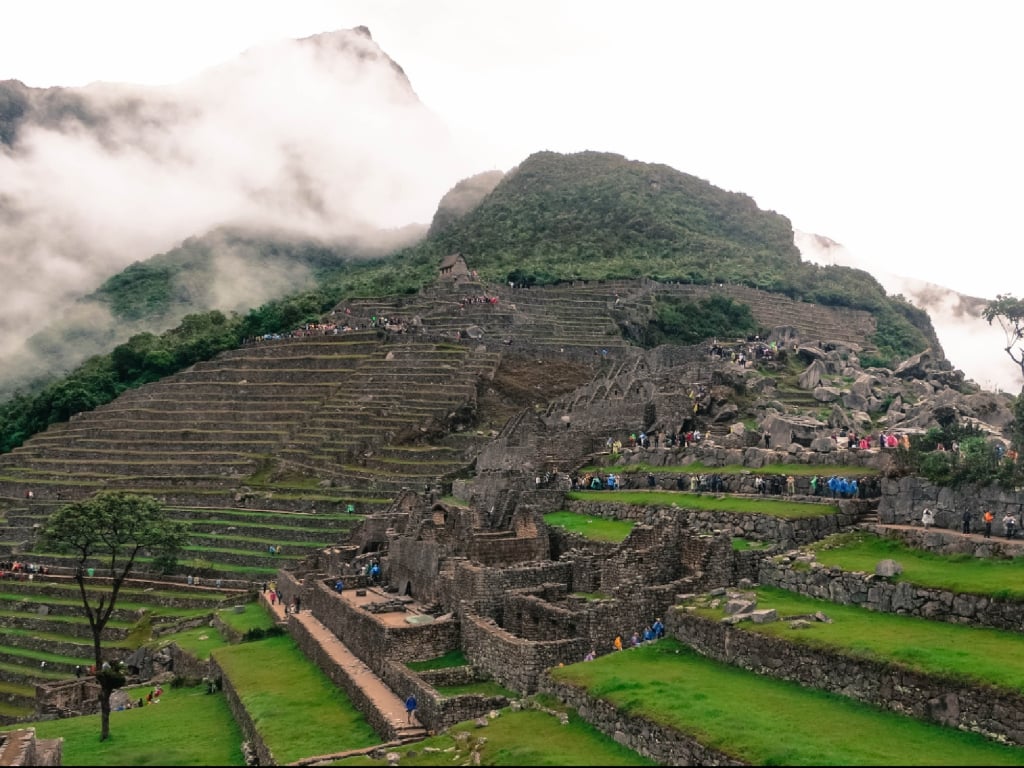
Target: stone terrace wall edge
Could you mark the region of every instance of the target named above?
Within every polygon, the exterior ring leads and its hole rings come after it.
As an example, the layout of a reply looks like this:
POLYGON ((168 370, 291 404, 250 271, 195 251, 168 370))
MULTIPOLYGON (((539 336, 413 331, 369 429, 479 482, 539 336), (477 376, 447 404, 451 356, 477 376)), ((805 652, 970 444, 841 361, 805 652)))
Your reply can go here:
POLYGON ((893 582, 862 572, 849 572, 812 563, 809 569, 795 567, 790 557, 762 559, 757 582, 797 594, 843 605, 855 605, 878 612, 893 613, 958 624, 967 624, 1016 631, 1024 627, 1024 603, 918 586, 907 582, 893 582))
MULTIPOLYGON (((962 730, 980 733, 990 738, 1019 745, 1024 744, 1024 700, 1019 694, 998 690, 991 686, 973 686, 963 680, 925 675, 894 664, 855 658, 836 652, 813 648, 737 628, 688 613, 684 608, 669 612, 666 626, 668 633, 706 657, 760 674, 824 690, 915 718, 962 730)), ((813 625, 805 631, 813 634, 813 625)))
POLYGON ((211 659, 210 663, 212 673, 222 679, 223 685, 223 691, 234 719, 242 732, 244 741, 249 743, 258 760, 258 765, 277 765, 273 753, 264 741, 255 723, 242 702, 229 677, 225 675, 215 660, 211 659))
POLYGON ((651 721, 631 716, 620 711, 608 702, 593 698, 584 690, 554 681, 548 675, 544 675, 539 682, 539 690, 554 696, 567 705, 576 709, 580 717, 610 738, 661 765, 724 765, 739 766, 747 764, 733 759, 722 753, 704 746, 689 736, 651 721))

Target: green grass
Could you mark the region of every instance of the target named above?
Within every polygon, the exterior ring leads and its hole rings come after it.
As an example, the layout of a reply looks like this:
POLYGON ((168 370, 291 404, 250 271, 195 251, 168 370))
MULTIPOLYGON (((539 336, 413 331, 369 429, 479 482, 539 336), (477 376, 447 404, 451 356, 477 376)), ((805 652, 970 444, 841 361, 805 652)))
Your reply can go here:
MULTIPOLYGON (((915 671, 1008 690, 1024 695, 1024 635, 1018 632, 933 621, 915 617, 872 611, 858 606, 840 605, 825 600, 801 596, 772 587, 758 587, 755 591, 759 608, 775 608, 781 621, 762 624, 744 622, 736 626, 744 630, 780 638, 792 643, 832 650, 863 659, 899 664, 915 671), (792 629, 784 617, 807 616, 819 611, 832 619, 832 623, 814 622, 808 629, 792 629)), ((696 609, 699 614, 718 620, 725 616, 723 607, 696 609)))
POLYGON ((282 635, 259 641, 214 650, 213 655, 231 682, 262 737, 280 765, 306 757, 364 747, 379 743, 379 739, 364 717, 343 693, 301 651, 290 636, 282 635))
MULTIPOLYGON (((208 660, 213 650, 230 645, 229 641, 216 629, 204 625, 196 628, 173 633, 161 634, 159 638, 159 646, 163 647, 175 642, 184 651, 201 660, 208 660)), ((223 608, 216 613, 224 623, 243 634, 250 629, 268 629, 275 625, 273 618, 264 606, 256 602, 245 603, 245 612, 237 615, 232 608, 223 608)))
POLYGON ((543 515, 545 522, 549 525, 559 527, 574 533, 579 534, 591 540, 614 543, 621 543, 630 533, 635 525, 634 521, 609 519, 568 511, 557 511, 543 515))
POLYGON ((668 639, 641 648, 600 656, 596 661, 552 669, 555 679, 577 686, 627 712, 691 735, 704 744, 748 765, 1024 765, 1024 748, 1001 745, 982 736, 919 721, 821 691, 809 689, 707 659, 674 640, 668 639))
POLYGON ((511 700, 518 698, 518 694, 505 688, 496 682, 490 681, 478 681, 461 685, 445 686, 437 686, 436 690, 443 697, 454 697, 472 694, 480 694, 486 696, 503 696, 511 700))
MULTIPOLYGON (((166 688, 158 705, 110 713, 110 739, 100 742, 100 715, 94 715, 31 723, 39 739, 63 738, 63 766, 244 766, 245 762, 241 750, 242 734, 233 717, 223 694, 207 695, 203 686, 196 688, 166 688)), ((3 728, 9 730, 26 726, 19 724, 3 728)))
POLYGON ((732 549, 735 551, 760 550, 769 548, 772 544, 764 542, 753 541, 740 537, 734 537, 732 540, 732 549))
POLYGON ((862 532, 831 536, 808 548, 814 552, 816 560, 824 565, 854 572, 874 573, 876 564, 883 559, 893 559, 902 566, 903 572, 890 580, 961 593, 975 594, 1014 600, 1024 599, 1024 559, 979 558, 968 554, 958 555, 943 555, 910 548, 896 540, 862 532))
POLYGON ((469 662, 463 650, 459 649, 455 649, 439 657, 432 659, 421 661, 409 661, 406 666, 410 669, 416 671, 425 671, 466 666, 469 662))
POLYGON ((684 509, 756 514, 792 519, 812 518, 837 513, 838 507, 832 504, 791 501, 711 494, 700 494, 665 490, 643 491, 622 490, 606 491, 574 491, 566 494, 567 499, 642 506, 675 507, 684 509))
MULTIPOLYGON (((399 753, 401 766, 451 766, 471 764, 471 751, 479 749, 480 765, 501 766, 648 766, 656 764, 619 744, 581 719, 576 712, 555 702, 546 701, 544 706, 559 711, 567 711, 569 722, 565 726, 553 715, 538 709, 525 709, 515 712, 505 709, 482 730, 471 721, 457 725, 444 733, 414 744, 387 750, 399 753), (462 740, 455 737, 460 733, 469 733, 469 738, 462 740)), ((334 766, 382 766, 384 762, 364 755, 333 762, 334 766)))

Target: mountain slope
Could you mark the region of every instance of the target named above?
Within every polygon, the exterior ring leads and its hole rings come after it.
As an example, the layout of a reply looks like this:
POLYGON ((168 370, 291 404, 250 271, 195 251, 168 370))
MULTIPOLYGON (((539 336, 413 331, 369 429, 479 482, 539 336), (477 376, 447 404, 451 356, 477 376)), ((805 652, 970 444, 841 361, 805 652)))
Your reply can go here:
POLYGON ((795 299, 874 312, 879 328, 875 343, 886 355, 907 356, 930 346, 941 356, 942 350, 926 312, 890 295, 869 273, 844 267, 823 267, 802 262, 789 219, 776 213, 759 209, 750 197, 717 188, 705 181, 666 166, 632 161, 611 153, 587 152, 565 155, 542 151, 531 156, 506 175, 459 218, 449 211, 441 225, 436 222, 425 241, 399 255, 404 267, 426 277, 447 253, 464 252, 482 278, 531 284, 584 279, 638 278, 697 283, 738 283, 777 292, 795 299))
POLYGON ((351 257, 376 257, 418 238, 448 179, 462 175, 447 128, 418 99, 404 72, 362 27, 263 45, 180 83, 156 87, 97 82, 81 88, 30 88, 17 81, 0 82, 0 267, 5 271, 7 300, 0 308, 0 361, 22 381, 31 374, 56 374, 142 330, 159 332, 172 327, 185 312, 243 309, 308 284, 309 275, 279 252, 294 242, 311 242, 351 257), (170 299, 149 308, 151 324, 135 311, 119 315, 118 300, 78 303, 90 293, 106 299, 104 282, 128 268, 124 281, 138 288, 138 263, 157 253, 191 260, 192 238, 203 239, 215 268, 200 266, 190 278, 179 269, 170 299), (249 248, 281 256, 272 267, 250 268, 249 248), (206 238, 205 233, 227 230, 242 234, 249 244, 241 247, 229 238, 206 238), (40 342, 25 344, 41 330, 50 356, 42 361, 32 357, 40 342), (73 340, 66 359, 54 364, 58 339, 73 340), (248 301, 238 298, 244 289, 252 293, 248 301), (265 249, 256 240, 275 244, 265 249))
POLYGON ((785 217, 760 210, 749 196, 723 191, 707 182, 666 166, 634 162, 612 153, 588 152, 566 155, 540 151, 509 172, 479 206, 461 220, 435 232, 420 251, 433 257, 455 251, 471 251, 481 273, 498 279, 509 264, 547 280, 606 274, 618 277, 680 277, 702 282, 722 281, 789 268, 799 263, 799 254, 792 244, 791 225, 785 217))

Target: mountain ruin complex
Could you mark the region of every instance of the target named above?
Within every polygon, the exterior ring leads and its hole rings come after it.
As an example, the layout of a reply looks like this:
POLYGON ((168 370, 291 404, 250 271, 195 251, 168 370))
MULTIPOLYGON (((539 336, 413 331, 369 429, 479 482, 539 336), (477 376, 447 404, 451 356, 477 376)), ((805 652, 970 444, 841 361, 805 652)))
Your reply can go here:
MULTIPOLYGON (((889 369, 861 367, 875 323, 869 312, 804 303, 746 286, 669 284, 646 280, 579 281, 542 287, 485 283, 473 273, 471 256, 453 255, 442 263, 436 283, 415 294, 352 300, 288 335, 258 339, 49 428, 0 459, 4 558, 46 570, 30 583, 7 571, 4 587, 20 593, 18 626, 32 631, 6 640, 13 647, 49 649, 59 620, 81 609, 53 598, 74 593, 68 561, 39 547, 38 532, 52 510, 106 488, 150 494, 192 527, 192 542, 174 574, 160 574, 142 564, 132 577, 179 591, 182 603, 266 597, 261 582, 275 581, 285 605, 302 605, 281 619, 306 653, 352 696, 384 741, 415 739, 508 702, 482 696, 439 698, 436 673, 413 673, 405 664, 461 649, 471 665, 452 674, 491 679, 516 692, 559 691, 546 670, 581 660, 592 647, 606 651, 614 634, 664 616, 668 635, 709 649, 717 643, 678 606, 682 597, 767 583, 813 592, 787 564, 794 548, 849 529, 891 530, 925 548, 948 547, 947 541, 907 531, 926 506, 934 508, 936 531, 958 529, 964 507, 1022 517, 1024 494, 991 487, 957 493, 899 471, 895 449, 878 446, 878 435, 917 435, 951 418, 971 423, 1004 445, 1013 418, 1008 397, 978 390, 934 348, 889 369), (721 294, 750 308, 761 330, 748 338, 645 349, 630 342, 628 330, 648 322, 655 298, 666 293, 694 300, 721 294), (834 475, 859 481, 858 491, 838 496, 818 493, 805 475, 776 491, 822 511, 799 520, 687 507, 694 493, 722 499, 758 497, 776 465, 831 466, 834 475), (419 725, 393 721, 320 647, 326 630, 392 691, 417 692, 419 725), (562 509, 635 522, 631 535, 618 544, 597 543, 545 523, 544 515, 562 509), (579 495, 584 476, 618 476, 618 486, 675 494, 671 504, 619 503, 615 491, 579 495), (736 549, 735 538, 757 543, 754 549, 736 549)), ((10 721, 90 712, 89 680, 77 680, 70 662, 42 676, 13 653, 3 671, 8 705, 23 707, 10 721)), ((174 650, 142 648, 131 659, 139 677, 198 666, 174 650)), ((618 723, 626 744, 669 765, 687 757, 681 752, 652 752, 629 724, 618 723)), ((974 713, 964 693, 962 702, 925 716, 957 727, 974 713)), ((1012 725, 992 717, 988 731, 1016 740, 1012 725)), ((260 755, 260 735, 240 712, 246 736, 260 755)), ((111 630, 109 652, 120 659, 123 631, 111 630)), ((982 554, 1005 554, 996 542, 982 554)), ((70 639, 60 653, 77 654, 70 639)), ((975 612, 980 623, 1001 621, 975 612)))

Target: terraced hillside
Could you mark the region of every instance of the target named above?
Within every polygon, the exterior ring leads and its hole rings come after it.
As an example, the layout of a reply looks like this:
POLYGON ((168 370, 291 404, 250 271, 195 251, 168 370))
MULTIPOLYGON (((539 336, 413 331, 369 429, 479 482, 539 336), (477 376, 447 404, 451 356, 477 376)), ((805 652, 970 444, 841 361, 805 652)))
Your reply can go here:
MULTIPOLYGON (((743 390, 742 369, 709 359, 705 347, 640 350, 623 338, 622 329, 645 321, 659 291, 705 296, 693 286, 664 286, 648 281, 611 281, 528 289, 488 285, 470 279, 441 284, 417 294, 347 302, 322 319, 329 330, 300 330, 285 338, 260 340, 155 383, 125 393, 114 402, 51 428, 0 459, 0 507, 3 557, 47 567, 49 579, 4 593, 11 626, 23 626, 33 639, 26 649, 10 643, 8 667, 0 667, 11 716, 27 711, 32 684, 68 675, 80 655, 67 621, 75 607, 56 587, 40 588, 71 573, 64 558, 39 549, 35 536, 48 515, 61 504, 108 488, 155 495, 177 519, 190 522, 190 538, 176 573, 157 577, 142 559, 138 575, 182 590, 180 612, 198 611, 258 591, 256 585, 310 568, 308 556, 345 546, 365 515, 387 512, 404 491, 472 489, 478 509, 460 513, 475 521, 466 543, 472 555, 489 562, 488 548, 532 552, 539 544, 520 545, 522 491, 537 491, 547 505, 556 486, 546 479, 574 469, 604 450, 607 435, 625 435, 641 426, 674 427, 686 413, 723 440, 730 424, 750 414, 731 407, 728 393, 743 390)), ((834 312, 746 289, 737 289, 765 325, 812 340, 860 346, 874 327, 868 314, 834 312)), ((139 642, 147 624, 175 621, 178 615, 135 583, 136 597, 107 638, 113 653, 139 642)), ((778 404, 773 379, 757 374, 759 413, 778 404)), ((726 447, 740 457, 749 446, 735 434, 726 447)), ((656 537, 644 539, 644 556, 664 544, 656 537)), ((626 574, 630 553, 611 561, 626 574)), ((820 411, 811 395, 803 395, 805 410, 820 411)), ((362 539, 359 547, 386 546, 386 541, 362 539)), ((631 611, 655 606, 636 600, 631 611)), ((670 591, 660 588, 658 610, 670 591)))

